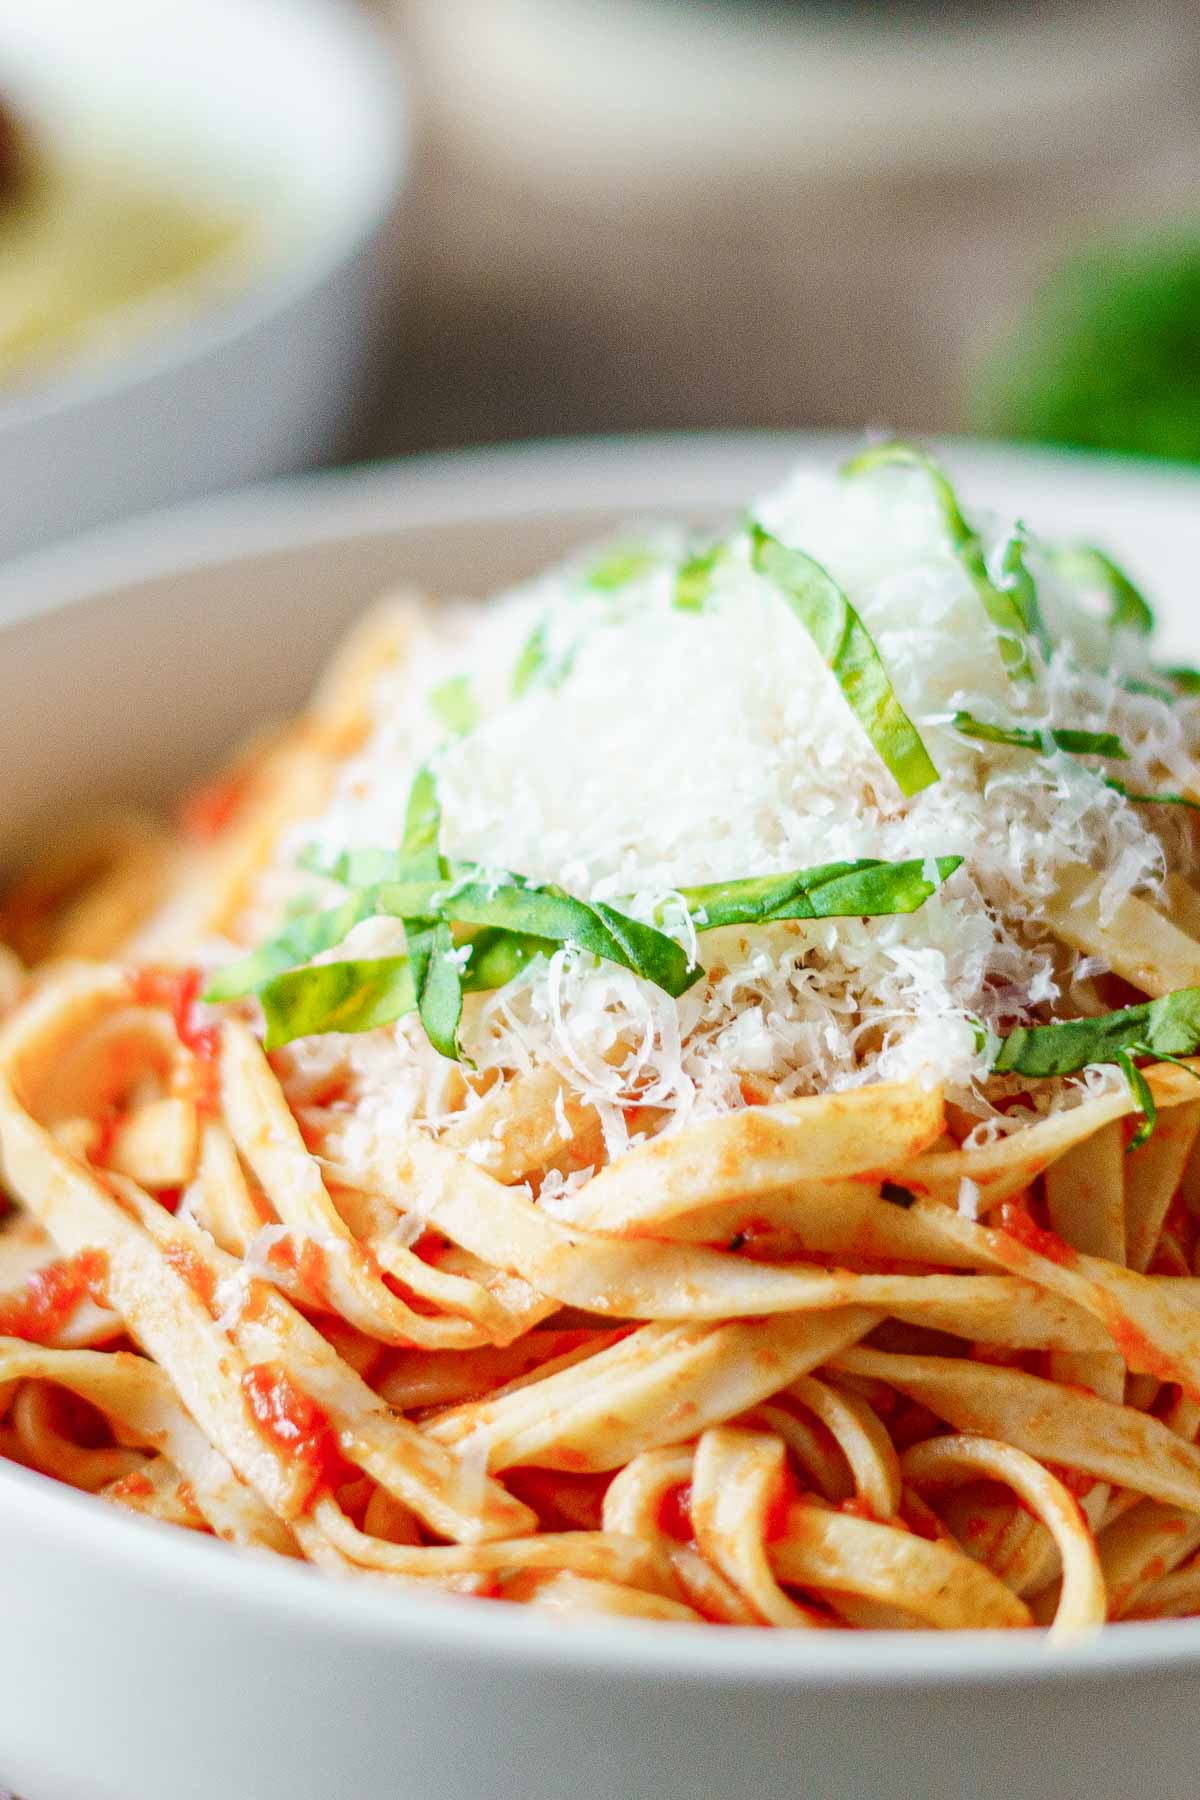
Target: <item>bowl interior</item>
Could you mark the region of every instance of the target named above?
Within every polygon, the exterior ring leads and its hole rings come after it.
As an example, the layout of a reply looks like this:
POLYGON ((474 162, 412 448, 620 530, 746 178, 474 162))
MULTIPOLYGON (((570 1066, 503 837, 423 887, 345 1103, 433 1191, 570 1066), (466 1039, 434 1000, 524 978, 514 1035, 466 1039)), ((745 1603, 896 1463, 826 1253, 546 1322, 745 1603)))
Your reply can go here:
MULTIPOLYGON (((65 814, 109 798, 166 798, 246 728, 297 703, 335 638, 362 605, 390 583, 411 582, 442 592, 481 593, 536 570, 550 556, 616 525, 665 515, 719 524, 805 453, 826 460, 846 447, 840 440, 760 437, 591 443, 434 458, 351 477, 318 477, 182 509, 13 566, 0 577, 0 763, 0 845, 7 849, 58 828, 65 814)), ((172 1592, 174 1580, 242 1591, 246 1602, 358 1629, 412 1631, 425 1616, 435 1636, 603 1663, 627 1640, 637 1666, 716 1671, 730 1666, 781 1679, 803 1668, 806 1678, 961 1679, 1024 1671, 1034 1654, 1003 1632, 957 1644, 929 1633, 929 1644, 871 1634, 825 1647, 816 1663, 802 1641, 775 1648, 753 1633, 660 1635, 607 1624, 573 1629, 564 1648, 553 1624, 501 1619, 494 1608, 425 1614, 423 1604, 328 1590, 289 1569, 247 1566, 158 1533, 146 1579, 172 1592)), ((1160 608, 1168 653, 1183 657, 1195 632, 1192 581, 1200 546, 1200 475, 958 444, 946 452, 968 505, 1024 514, 1045 531, 1101 539, 1145 583, 1160 608)), ((1080 1652, 1047 1654, 1043 1668, 1114 1668, 1197 1657, 1200 1624, 1125 1626, 1080 1652)), ((110 1542, 115 1566, 140 1556, 139 1526, 91 1511, 81 1540, 95 1556, 110 1542)), ((41 1479, 0 1466, 0 1520, 26 1517, 41 1479)), ((82 1525, 84 1500, 61 1494, 82 1525)))

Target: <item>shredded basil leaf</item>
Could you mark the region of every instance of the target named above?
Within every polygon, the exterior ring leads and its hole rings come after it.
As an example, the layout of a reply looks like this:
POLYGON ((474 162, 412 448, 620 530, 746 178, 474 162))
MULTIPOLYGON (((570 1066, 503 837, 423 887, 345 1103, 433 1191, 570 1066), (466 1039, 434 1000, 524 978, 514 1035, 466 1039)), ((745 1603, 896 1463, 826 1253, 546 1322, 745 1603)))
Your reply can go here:
POLYGON ((1142 1121, 1128 1148, 1133 1151, 1149 1139, 1156 1121, 1155 1101, 1148 1083, 1133 1059, 1138 1057, 1177 1064, 1200 1080, 1200 1073, 1179 1060, 1200 1053, 1200 986, 1175 991, 1157 999, 1099 1016, 1020 1028, 1001 1040, 992 1065, 993 1073, 1015 1073, 1039 1079, 1073 1073, 1093 1064, 1111 1063, 1122 1070, 1142 1121))
POLYGON ((842 476, 852 478, 883 467, 895 466, 919 469, 929 478, 953 551, 1000 635, 1000 652, 1011 675, 1027 679, 1032 673, 1025 639, 1032 633, 1045 640, 1037 606, 1036 587, 1023 562, 1023 545, 1019 536, 1011 537, 1004 550, 1004 573, 1012 578, 1009 586, 999 586, 989 576, 982 540, 964 516, 953 487, 935 460, 927 452, 899 440, 868 447, 843 465, 842 476))
POLYGON ((511 691, 514 698, 521 698, 543 673, 549 662, 547 646, 548 624, 544 619, 535 626, 523 646, 514 669, 511 682, 511 691))
POLYGON ((1112 778, 1105 778, 1105 785, 1122 796, 1130 802, 1135 804, 1180 805, 1190 809, 1200 811, 1200 802, 1185 795, 1173 793, 1147 794, 1130 792, 1124 783, 1112 778))
POLYGON ((359 1033, 386 1025, 415 1009, 416 999, 411 968, 407 956, 360 961, 341 961, 302 967, 278 976, 262 990, 261 1001, 266 1022, 265 1048, 270 1051, 303 1036, 334 1032, 359 1033))
MULTIPOLYGON (((446 918, 425 910, 400 914, 406 939, 410 976, 421 1023, 432 1046, 451 1060, 463 1060, 457 1035, 462 1013, 461 971, 446 918)), ((407 862, 436 882, 449 880, 449 872, 438 850, 442 816, 434 775, 428 765, 422 765, 414 779, 407 806, 402 851, 407 862)), ((387 910, 380 907, 376 895, 376 911, 387 910)))
MULTIPOLYGON (((624 946, 625 965, 670 991, 685 991, 697 977, 674 940, 608 906, 591 908, 552 889, 538 889, 516 876, 487 874, 468 865, 451 865, 448 875, 413 877, 413 859, 400 852, 351 852, 322 871, 344 880, 359 866, 376 876, 395 876, 355 891, 342 906, 293 918, 277 936, 215 977, 205 996, 214 1002, 262 991, 280 975, 341 942, 356 923, 381 913, 407 920, 435 918, 472 928, 463 939, 472 949, 462 983, 468 992, 502 987, 537 954, 550 954, 559 943, 573 941, 614 961, 614 947, 624 946), (538 933, 531 925, 550 921, 555 929, 538 933), (518 918, 532 927, 517 928, 518 918)), ((916 911, 963 860, 956 855, 889 863, 873 859, 829 864, 778 875, 708 884, 679 890, 697 930, 793 919, 885 916, 916 911)))
POLYGON ((551 940, 505 930, 486 928, 465 937, 471 953, 462 977, 464 991, 477 992, 491 991, 505 986, 539 956, 550 956, 558 946, 551 940))
MULTIPOLYGON (((416 993, 408 955, 387 958, 327 963, 295 968, 272 979, 263 987, 260 998, 267 1025, 266 1048, 272 1050, 299 1037, 331 1032, 359 1033, 385 1026, 416 1009, 416 993)), ((471 954, 460 980, 463 992, 488 992, 508 984, 537 956, 551 954, 556 946, 549 941, 522 937, 510 932, 482 932, 468 941, 471 954)))
POLYGON ((912 912, 920 908, 940 884, 962 864, 959 856, 891 863, 869 859, 858 862, 830 864, 780 875, 684 888, 679 890, 698 929, 704 931, 733 925, 759 924, 788 919, 883 916, 912 912), (930 880, 931 862, 938 879, 930 880))
POLYGON ((1144 1075, 1133 1061, 1131 1051, 1119 1050, 1114 1054, 1114 1060, 1124 1076, 1137 1111, 1140 1115, 1140 1122, 1127 1148, 1127 1153, 1137 1150, 1152 1136, 1157 1122, 1157 1107, 1152 1091, 1144 1075))
POLYGON ((584 585, 601 593, 617 591, 653 568, 660 559, 653 550, 644 545, 626 545, 615 548, 589 569, 584 577, 584 585))
POLYGON ((1044 751, 1046 738, 1059 750, 1079 755, 1096 755, 1117 760, 1129 760, 1127 752, 1116 734, 1064 728, 1039 729, 1008 727, 980 720, 968 712, 956 711, 952 721, 953 727, 966 737, 1034 751, 1044 751))
POLYGON ((428 864, 428 872, 435 875, 440 872, 437 849, 441 826, 441 809, 434 776, 428 765, 422 765, 415 776, 407 804, 401 854, 415 865, 423 861, 428 864))
POLYGON ((1172 705, 1177 697, 1175 692, 1159 683, 1141 678, 1132 677, 1124 680, 1122 684, 1126 691, 1136 694, 1148 696, 1172 705))
POLYGON ((1127 630, 1149 637, 1156 627, 1152 609, 1140 591, 1114 561, 1097 547, 1084 543, 1051 548, 1047 553, 1053 565, 1068 581, 1083 587, 1096 588, 1108 601, 1107 624, 1112 631, 1127 630))
POLYGON ((558 944, 570 944, 625 967, 677 998, 703 975, 673 938, 600 902, 581 901, 552 886, 538 886, 513 875, 443 883, 440 889, 417 883, 383 884, 376 891, 376 910, 403 918, 414 905, 425 905, 443 919, 469 925, 489 927, 558 944))
POLYGON ((479 706, 472 692, 470 678, 464 674, 450 678, 433 689, 429 696, 430 707, 439 721, 449 732, 460 736, 468 734, 478 723, 481 715, 479 706))
POLYGON ((1052 650, 1052 644, 1041 613, 1036 582, 1025 561, 1025 552, 1028 542, 1024 526, 1019 521, 1003 548, 1000 561, 1001 572, 1005 579, 1005 584, 1001 591, 1011 593, 1022 618, 1026 621, 1029 632, 1036 638, 1044 656, 1048 659, 1052 650))
POLYGON ((825 569, 803 552, 786 546, 755 522, 751 528, 753 568, 771 581, 807 632, 838 683, 854 715, 907 798, 939 780, 938 773, 915 727, 901 706, 871 637, 850 600, 825 569))
POLYGON ((727 545, 719 543, 687 558, 676 572, 671 603, 678 611, 702 613, 712 589, 715 572, 727 553, 727 545))
POLYGON ((354 893, 339 906, 325 910, 310 912, 292 917, 282 931, 251 954, 217 973, 209 983, 203 997, 209 1003, 226 1001, 260 991, 266 984, 283 971, 309 961, 320 953, 341 943, 353 927, 375 912, 374 897, 368 890, 354 893))
MULTIPOLYGON (((371 887, 385 881, 398 882, 422 878, 422 869, 403 850, 359 849, 344 851, 332 857, 325 857, 312 845, 301 852, 297 860, 299 865, 309 872, 351 887, 371 887)), ((442 858, 441 865, 451 879, 462 873, 474 870, 476 866, 442 858)))
POLYGON ((1102 1015, 1019 1028, 1001 1040, 992 1068, 995 1073, 1016 1073, 1038 1078, 1074 1073, 1092 1064, 1116 1061, 1117 1052, 1161 1058, 1188 1057, 1200 1052, 1200 987, 1179 989, 1160 998, 1102 1015))
POLYGON ((461 972, 448 925, 441 921, 428 924, 405 921, 404 925, 411 976, 423 1028, 431 1044, 442 1055, 452 1060, 463 1060, 457 1035, 462 1013, 462 993, 461 972))
POLYGON ((543 619, 531 632, 518 657, 511 681, 511 694, 514 699, 519 699, 537 684, 556 688, 565 680, 573 665, 578 646, 577 642, 557 653, 551 653, 549 620, 543 619))

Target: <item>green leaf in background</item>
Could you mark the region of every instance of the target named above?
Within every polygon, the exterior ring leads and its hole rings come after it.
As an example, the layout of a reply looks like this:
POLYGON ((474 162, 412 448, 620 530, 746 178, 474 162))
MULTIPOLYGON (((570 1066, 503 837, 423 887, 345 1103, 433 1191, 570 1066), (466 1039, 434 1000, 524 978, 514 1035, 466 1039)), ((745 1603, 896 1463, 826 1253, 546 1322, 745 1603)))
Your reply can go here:
POLYGON ((1163 674, 1168 677, 1185 696, 1193 696, 1200 693, 1200 670, 1184 666, 1175 666, 1161 670, 1163 674))
POLYGON ((478 704, 473 694, 469 676, 459 675, 448 679, 433 689, 429 696, 430 707, 441 724, 454 735, 462 736, 474 729, 481 716, 478 704))
POLYGON ((952 548, 999 634, 1000 651, 1011 676, 1026 677, 1031 673, 1025 639, 1040 629, 1035 586, 1024 564, 1020 537, 1011 537, 1005 549, 1006 572, 1013 584, 1002 588, 989 577, 981 538, 966 520, 950 482, 934 459, 921 449, 900 440, 873 445, 848 460, 841 474, 850 479, 885 467, 902 467, 920 470, 929 478, 952 548))
POLYGON ((1117 734, 1066 728, 1035 729, 1003 726, 980 720, 968 712, 957 710, 952 719, 953 728, 968 738, 1044 753, 1046 738, 1060 751, 1078 755, 1095 755, 1117 760, 1128 760, 1128 755, 1117 734))
POLYGON ((679 891, 698 930, 705 931, 734 925, 760 924, 790 919, 885 916, 917 911, 944 880, 962 864, 961 856, 890 863, 873 860, 825 865, 781 875, 688 887, 679 891))
POLYGON ((773 584, 807 632, 840 686, 849 706, 906 798, 913 796, 940 778, 915 727, 901 706, 871 636, 846 595, 824 568, 801 551, 786 546, 755 522, 751 527, 752 566, 773 584))
POLYGON ((1055 568, 1071 585, 1098 590, 1108 601, 1108 624, 1111 630, 1128 630, 1143 636, 1151 636, 1155 626, 1153 611, 1140 591, 1108 555, 1093 545, 1076 544, 1051 548, 1046 552, 1055 568))
POLYGON ((1194 221, 1179 221, 1115 237, 1100 238, 1071 257, 1046 281, 974 377, 966 408, 971 426, 990 435, 1196 461, 1200 455, 1200 233, 1194 221))
POLYGON ((728 553, 726 545, 718 543, 685 559, 676 573, 672 599, 673 606, 680 611, 699 613, 703 611, 712 589, 715 574, 719 565, 728 553))

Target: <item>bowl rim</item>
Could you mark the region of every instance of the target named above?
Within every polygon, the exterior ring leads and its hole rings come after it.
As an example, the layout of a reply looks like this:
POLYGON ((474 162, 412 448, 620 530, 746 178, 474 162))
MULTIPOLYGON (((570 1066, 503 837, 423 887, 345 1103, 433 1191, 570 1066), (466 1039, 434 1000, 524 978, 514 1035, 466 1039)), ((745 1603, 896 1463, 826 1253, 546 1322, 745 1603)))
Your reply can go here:
MULTIPOLYGON (((803 429, 715 427, 535 438, 433 451, 275 477, 157 507, 0 560, 0 635, 27 618, 85 601, 113 588, 277 552, 294 552, 351 537, 457 525, 475 520, 620 513, 635 524, 641 505, 647 513, 699 504, 711 511, 715 487, 750 492, 754 483, 775 480, 805 454, 835 458, 862 444, 864 433, 837 427, 803 429), (631 473, 637 476, 638 503, 628 501, 631 473)), ((1092 449, 996 441, 965 435, 918 435, 968 483, 1026 473, 1054 484, 1085 477, 1109 493, 1132 491, 1194 507, 1200 497, 1200 465, 1092 449)))
POLYGON ((410 170, 412 154, 412 97, 397 44, 379 20, 360 8, 324 0, 270 0, 281 31, 295 18, 308 30, 323 33, 336 79, 352 88, 355 103, 346 110, 357 131, 370 134, 379 148, 368 178, 356 184, 320 231, 303 233, 296 245, 278 258, 271 257, 245 284, 221 293, 194 314, 170 321, 94 363, 66 358, 54 362, 28 387, 0 393, 0 437, 142 388, 165 375, 184 370, 230 343, 266 326, 308 294, 319 289, 371 241, 388 220, 410 170))
MULTIPOLYGON (((459 1659, 570 1671, 581 1678, 625 1678, 706 1687, 911 1690, 1073 1681, 1200 1668, 1200 1620, 1123 1623, 1077 1645, 1056 1645, 1025 1633, 771 1633, 756 1629, 605 1620, 570 1621, 454 1596, 398 1593, 330 1580, 320 1573, 267 1556, 229 1554, 226 1546, 109 1508, 40 1474, 0 1460, 0 1525, 52 1532, 117 1573, 155 1585, 166 1605, 179 1599, 220 1605, 230 1619, 271 1612, 278 1624, 319 1633, 348 1648, 418 1648, 459 1659)), ((744 490, 744 481, 774 477, 790 458, 831 453, 857 440, 842 433, 689 433, 536 442, 431 456, 277 481, 163 510, 18 559, 0 573, 0 647, 26 623, 148 579, 228 565, 269 552, 302 554, 307 547, 390 530, 613 511, 634 484, 649 505, 686 507, 723 483, 744 490)), ((1194 506, 1200 490, 1200 471, 1121 458, 1019 448, 959 439, 943 443, 953 462, 970 475, 1025 470, 1043 479, 1083 477, 1104 487, 1172 495, 1194 506)))

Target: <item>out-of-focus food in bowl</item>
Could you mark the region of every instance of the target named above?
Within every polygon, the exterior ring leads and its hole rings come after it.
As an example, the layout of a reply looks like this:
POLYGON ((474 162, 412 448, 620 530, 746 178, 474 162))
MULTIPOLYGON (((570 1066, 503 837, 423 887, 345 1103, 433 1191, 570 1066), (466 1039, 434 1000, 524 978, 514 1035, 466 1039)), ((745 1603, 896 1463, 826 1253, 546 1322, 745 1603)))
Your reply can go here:
POLYGON ((249 212, 215 188, 211 195, 194 193, 129 156, 106 148, 90 153, 59 147, 49 131, 0 98, 0 388, 34 383, 61 362, 108 357, 128 342, 195 310, 214 295, 243 286, 263 254, 265 231, 249 212))

